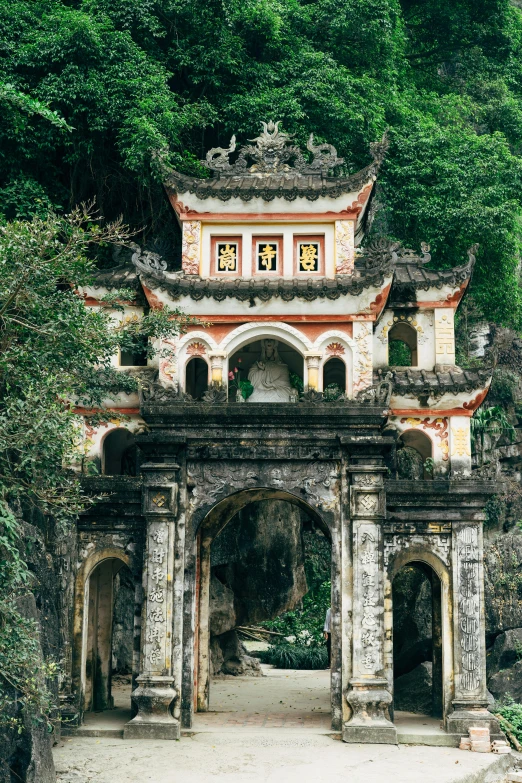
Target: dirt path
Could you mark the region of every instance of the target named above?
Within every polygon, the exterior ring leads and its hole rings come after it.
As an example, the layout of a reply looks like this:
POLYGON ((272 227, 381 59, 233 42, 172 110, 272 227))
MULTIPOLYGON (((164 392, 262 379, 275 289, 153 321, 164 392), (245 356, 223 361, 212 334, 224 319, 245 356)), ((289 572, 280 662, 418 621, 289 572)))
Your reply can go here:
MULTIPOLYGON (((368 783, 455 783, 459 780, 474 783, 484 779, 481 772, 507 758, 443 748, 402 746, 350 746, 326 736, 294 729, 251 731, 243 729, 234 734, 201 734, 175 742, 134 741, 76 738, 68 739, 54 750, 59 783, 62 783, 236 783, 368 783)), ((498 778, 489 772, 488 783, 498 778)))

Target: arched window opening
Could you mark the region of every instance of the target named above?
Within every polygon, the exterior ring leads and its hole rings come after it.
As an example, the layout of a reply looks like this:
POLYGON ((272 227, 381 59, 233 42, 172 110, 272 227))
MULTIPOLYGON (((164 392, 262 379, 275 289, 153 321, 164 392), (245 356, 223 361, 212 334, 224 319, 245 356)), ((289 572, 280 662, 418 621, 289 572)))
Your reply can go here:
POLYGON ((393 581, 392 593, 393 601, 393 654, 394 676, 394 702, 395 718, 401 717, 396 712, 416 713, 441 718, 443 708, 442 681, 442 615, 440 579, 430 566, 420 562, 412 562, 400 569, 393 581))
POLYGON ((346 366, 342 359, 336 357, 332 357, 326 361, 323 367, 323 391, 325 395, 334 398, 346 392, 346 366))
POLYGON ((398 441, 397 456, 397 465, 399 478, 413 480, 423 479, 424 480, 433 478, 433 445, 431 439, 424 433, 418 430, 408 430, 400 436, 398 441))
POLYGON ((187 363, 186 370, 186 393, 190 395, 193 399, 201 399, 203 395, 208 388, 208 366, 205 360, 198 357, 194 357, 187 363))
POLYGON ((147 353, 148 337, 137 337, 133 348, 120 349, 120 366, 147 366, 147 360, 148 358, 147 353))
POLYGON ((88 602, 86 642, 84 658, 84 703, 86 712, 122 708, 128 710, 130 715, 130 702, 133 654, 135 589, 133 577, 128 567, 118 558, 109 558, 96 565, 89 578, 87 586, 88 602))
POLYGON ((137 473, 137 451, 133 435, 126 428, 118 428, 108 433, 103 442, 102 472, 106 475, 122 475, 135 476, 137 473))
POLYGON ((233 353, 228 360, 229 400, 239 399, 240 395, 248 402, 289 402, 292 397, 302 393, 304 386, 304 361, 302 355, 295 349, 279 339, 267 335, 244 346, 233 353))
POLYGON ((390 329, 388 337, 388 366, 418 366, 417 338, 417 331, 407 323, 403 322, 398 322, 390 329))

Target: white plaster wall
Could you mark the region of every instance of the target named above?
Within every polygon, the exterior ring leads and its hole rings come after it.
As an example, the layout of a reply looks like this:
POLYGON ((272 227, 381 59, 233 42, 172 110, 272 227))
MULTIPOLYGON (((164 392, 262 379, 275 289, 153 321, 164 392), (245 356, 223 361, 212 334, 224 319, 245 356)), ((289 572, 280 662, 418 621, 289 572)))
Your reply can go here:
POLYGON ((337 213, 350 209, 366 186, 374 181, 375 177, 371 177, 359 190, 343 194, 335 198, 331 197, 320 197, 314 202, 300 196, 292 201, 279 197, 267 202, 261 198, 254 198, 248 201, 245 209, 245 201, 238 197, 231 198, 225 202, 213 197, 202 199, 191 193, 182 193, 179 197, 185 208, 202 214, 207 213, 222 215, 238 213, 251 215, 254 219, 256 214, 286 214, 290 212, 296 214, 322 213, 329 212, 337 213))
POLYGON ((114 411, 114 417, 107 422, 96 427, 91 427, 83 416, 78 416, 78 438, 76 448, 76 458, 74 462, 70 467, 78 473, 82 471, 82 463, 90 461, 99 458, 101 464, 103 441, 106 435, 113 430, 119 428, 125 428, 135 434, 142 431, 146 427, 145 423, 138 414, 132 414, 123 418, 123 415, 114 411))
MULTIPOLYGON (((171 298, 167 292, 159 289, 154 291, 155 296, 163 304, 173 308, 177 307, 196 317, 211 319, 213 315, 221 316, 226 315, 256 317, 254 316, 274 316, 278 317, 299 316, 308 316, 312 322, 314 316, 344 316, 348 322, 348 316, 359 314, 373 322, 374 317, 371 306, 381 292, 380 288, 365 288, 359 296, 345 295, 333 300, 320 298, 310 301, 300 298, 295 298, 287 303, 278 297, 274 297, 265 303, 256 298, 254 306, 250 307, 248 302, 243 302, 231 297, 223 301, 217 301, 210 297, 195 301, 188 296, 183 296, 175 300, 171 298)), ((386 279, 385 286, 389 283, 391 279, 386 279)))
MULTIPOLYGON (((434 310, 422 310, 412 315, 410 325, 417 331, 417 344, 418 362, 416 366, 418 369, 433 370, 435 363, 435 341, 434 310)), ((375 329, 374 338, 374 368, 380 368, 388 366, 388 350, 389 344, 388 335, 400 313, 399 309, 395 312, 389 308, 383 312, 375 329)))
POLYGON ((470 428, 471 420, 469 416, 450 416, 450 444, 451 470, 453 475, 470 476, 472 471, 471 448, 471 432, 470 428))

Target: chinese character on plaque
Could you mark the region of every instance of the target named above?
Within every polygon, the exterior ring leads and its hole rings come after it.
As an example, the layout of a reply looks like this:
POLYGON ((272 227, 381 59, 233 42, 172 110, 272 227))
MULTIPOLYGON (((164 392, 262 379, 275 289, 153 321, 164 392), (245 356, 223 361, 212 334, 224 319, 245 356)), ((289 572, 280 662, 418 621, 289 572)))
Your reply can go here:
POLYGON ((277 257, 278 246, 276 242, 259 242, 257 246, 258 251, 257 254, 257 270, 261 272, 268 271, 276 271, 278 258, 277 257))
POLYGON ((315 272, 319 271, 319 243, 299 243, 299 272, 315 272))
POLYGON ((218 265, 218 271, 226 271, 233 272, 237 271, 237 253, 238 247, 236 243, 217 243, 218 265))

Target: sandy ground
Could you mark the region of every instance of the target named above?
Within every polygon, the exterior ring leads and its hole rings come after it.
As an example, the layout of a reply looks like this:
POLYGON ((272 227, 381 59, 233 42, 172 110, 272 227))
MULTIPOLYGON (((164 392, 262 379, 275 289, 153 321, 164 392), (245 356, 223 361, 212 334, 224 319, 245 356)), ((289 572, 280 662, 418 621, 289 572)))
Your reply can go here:
MULTIPOLYGON (((55 763, 60 783, 218 783, 396 783, 491 783, 502 778, 502 772, 491 768, 507 759, 489 754, 476 754, 449 748, 374 745, 347 745, 331 734, 329 708, 329 671, 303 672, 277 670, 264 666, 265 678, 218 678, 211 683, 210 711, 196 716, 191 734, 183 736, 179 742, 144 741, 126 741, 116 738, 73 737, 64 739, 55 749, 55 763)), ((85 725, 98 723, 106 728, 121 728, 128 717, 129 685, 121 681, 115 689, 116 710, 91 715, 85 725)), ((433 731, 440 731, 435 721, 433 731)))
MULTIPOLYGON (((173 742, 139 741, 128 742, 107 739, 69 738, 54 750, 59 783, 144 783, 150 781, 154 783, 291 783, 418 783, 473 783, 486 780, 484 771, 507 758, 446 748, 406 746, 371 746, 347 745, 326 735, 318 735, 305 730, 288 729, 252 731, 242 729, 233 734, 199 734, 173 742)), ((488 783, 501 777, 489 770, 488 783)))

